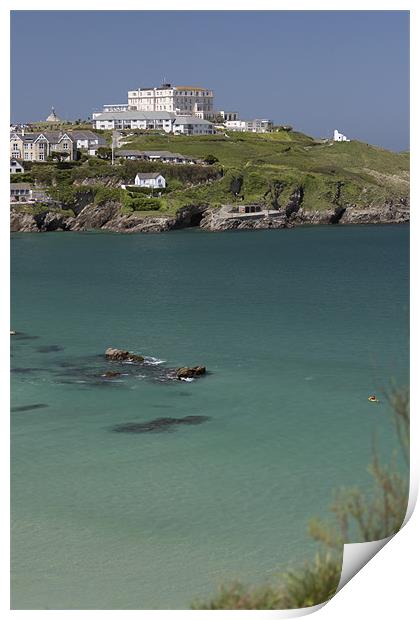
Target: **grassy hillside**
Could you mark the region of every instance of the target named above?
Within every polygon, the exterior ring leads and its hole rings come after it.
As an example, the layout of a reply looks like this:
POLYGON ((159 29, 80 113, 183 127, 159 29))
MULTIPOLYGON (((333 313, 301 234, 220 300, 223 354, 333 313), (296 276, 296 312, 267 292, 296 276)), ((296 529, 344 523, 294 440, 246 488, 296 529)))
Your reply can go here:
POLYGON ((48 189, 50 195, 67 208, 78 209, 81 201, 91 199, 96 205, 111 199, 122 203, 124 213, 147 211, 172 214, 185 205, 207 204, 213 206, 238 202, 258 202, 278 208, 288 205, 294 192, 303 198, 302 207, 308 210, 319 210, 346 205, 381 206, 388 200, 398 201, 409 196, 409 154, 392 152, 355 141, 346 143, 321 142, 303 134, 286 130, 267 134, 233 133, 211 136, 182 136, 151 134, 138 134, 124 137, 124 148, 144 150, 168 150, 201 159, 211 154, 218 159, 214 165, 179 165, 154 162, 118 160, 114 166, 107 160, 87 156, 76 162, 48 163, 30 163, 24 179, 48 189), (136 172, 161 171, 167 181, 167 189, 161 198, 154 197, 152 203, 145 196, 129 195, 118 187, 123 183, 133 183, 136 172))
POLYGON ((310 137, 296 132, 280 131, 268 134, 231 133, 223 135, 196 137, 166 135, 140 135, 128 137, 123 148, 146 150, 169 150, 199 158, 211 154, 217 157, 224 173, 223 178, 203 186, 182 189, 178 188, 166 195, 162 206, 171 211, 185 204, 198 201, 213 204, 229 203, 242 198, 245 202, 269 200, 273 193, 279 194, 278 204, 282 206, 287 203, 292 192, 300 186, 304 191, 303 207, 307 209, 318 209, 329 208, 335 204, 383 205, 386 200, 409 196, 409 154, 392 152, 355 141, 347 143, 318 142, 310 137), (231 191, 232 180, 239 178, 243 180, 238 196, 234 196, 231 191), (281 191, 272 190, 277 186, 281 191))

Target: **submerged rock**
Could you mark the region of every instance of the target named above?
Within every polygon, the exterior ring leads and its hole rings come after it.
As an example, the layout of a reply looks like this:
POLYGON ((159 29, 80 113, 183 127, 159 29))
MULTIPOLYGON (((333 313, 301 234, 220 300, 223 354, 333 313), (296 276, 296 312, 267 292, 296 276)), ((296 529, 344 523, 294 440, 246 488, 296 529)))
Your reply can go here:
POLYGON ((206 366, 196 366, 194 367, 181 367, 176 370, 176 378, 180 380, 188 378, 192 378, 206 374, 206 366))
POLYGON ((106 350, 105 355, 107 359, 112 360, 118 361, 139 362, 144 362, 144 358, 142 355, 138 355, 131 352, 110 347, 106 350))
POLYGON ((142 423, 126 423, 117 425, 111 428, 115 432, 140 433, 153 432, 163 432, 172 430, 174 426, 185 425, 195 425, 203 423, 211 419, 207 416, 191 415, 180 418, 174 418, 166 417, 158 418, 142 423))
POLYGON ((106 378, 111 378, 116 377, 121 375, 121 373, 116 371, 107 371, 100 376, 102 376, 106 378))
POLYGON ((37 352, 43 353, 56 352, 63 351, 64 347, 57 345, 44 345, 46 346, 41 346, 36 348, 37 352))
POLYGON ((36 404, 20 406, 11 407, 11 411, 14 412, 23 412, 38 409, 45 408, 49 406, 48 404, 40 403, 36 403, 36 404))

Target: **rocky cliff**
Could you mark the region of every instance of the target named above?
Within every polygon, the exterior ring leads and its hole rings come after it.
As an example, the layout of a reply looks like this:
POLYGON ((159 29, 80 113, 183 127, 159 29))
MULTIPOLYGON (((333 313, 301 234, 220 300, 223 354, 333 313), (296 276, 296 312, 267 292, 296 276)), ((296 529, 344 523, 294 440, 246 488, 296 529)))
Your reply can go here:
POLYGON ((115 202, 108 202, 99 206, 91 204, 86 205, 77 216, 62 215, 59 210, 34 214, 25 213, 15 208, 11 208, 10 223, 12 232, 83 231, 94 230, 104 230, 123 233, 148 232, 161 232, 197 226, 209 231, 270 229, 289 228, 300 225, 325 225, 401 223, 410 222, 409 204, 404 199, 396 203, 390 202, 380 207, 363 208, 353 205, 317 211, 303 209, 300 205, 300 196, 296 194, 292 204, 284 209, 245 216, 228 212, 225 208, 220 209, 210 208, 206 205, 191 205, 183 207, 174 215, 152 215, 136 214, 122 215, 120 211, 121 205, 115 202))

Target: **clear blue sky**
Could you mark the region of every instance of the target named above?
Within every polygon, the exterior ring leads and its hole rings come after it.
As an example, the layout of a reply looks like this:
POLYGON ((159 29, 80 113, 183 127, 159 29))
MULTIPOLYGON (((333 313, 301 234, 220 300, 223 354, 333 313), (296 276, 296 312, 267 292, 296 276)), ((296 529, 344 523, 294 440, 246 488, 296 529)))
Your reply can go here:
POLYGON ((242 118, 267 117, 278 123, 290 123, 297 129, 318 137, 330 135, 335 127, 350 137, 395 150, 409 149, 409 13, 405 11, 163 11, 14 11, 11 19, 12 41, 12 120, 16 122, 45 119, 53 104, 61 118, 67 119, 86 118, 104 103, 127 102, 127 90, 143 85, 159 85, 164 77, 170 83, 202 85, 214 89, 217 108, 238 110, 242 118))

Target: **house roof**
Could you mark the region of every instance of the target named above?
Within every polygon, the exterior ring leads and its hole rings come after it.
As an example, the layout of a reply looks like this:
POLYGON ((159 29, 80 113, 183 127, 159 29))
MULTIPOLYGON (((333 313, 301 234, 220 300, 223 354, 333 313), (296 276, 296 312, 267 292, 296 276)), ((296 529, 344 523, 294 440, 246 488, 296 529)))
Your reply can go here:
POLYGON ((26 143, 33 142, 43 137, 50 143, 57 144, 63 137, 67 137, 72 140, 73 140, 71 132, 53 131, 47 130, 40 132, 19 134, 16 132, 11 133, 10 138, 12 140, 19 139, 26 143))
POLYGON ((143 154, 148 157, 155 157, 168 158, 189 159, 193 159, 182 155, 179 153, 174 153, 167 151, 143 151, 143 154))
POLYGON ((10 189, 23 190, 29 190, 31 189, 31 185, 28 183, 10 183, 10 189))
POLYGON ((177 117, 174 123, 176 125, 192 124, 205 125, 212 125, 212 123, 204 119, 194 116, 177 116, 177 117))
POLYGON ((137 173, 136 178, 143 179, 155 179, 161 176, 164 178, 159 172, 152 172, 148 173, 137 173))
POLYGON ((207 91, 211 92, 211 89, 194 86, 187 86, 182 85, 174 87, 179 90, 191 90, 200 91, 202 92, 207 91))
POLYGON ((74 139, 77 140, 97 140, 99 145, 106 145, 106 140, 102 137, 92 131, 88 130, 76 130, 67 133, 74 139))
POLYGON ((155 111, 151 112, 143 111, 123 111, 121 112, 104 112, 95 116, 94 121, 117 120, 153 120, 174 119, 176 115, 172 112, 162 111, 155 111))

